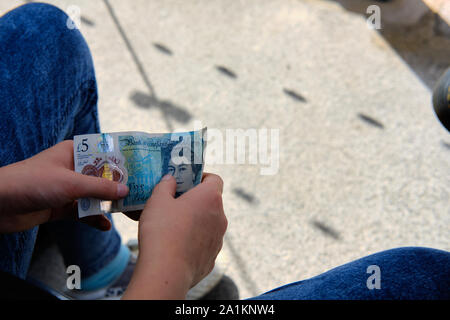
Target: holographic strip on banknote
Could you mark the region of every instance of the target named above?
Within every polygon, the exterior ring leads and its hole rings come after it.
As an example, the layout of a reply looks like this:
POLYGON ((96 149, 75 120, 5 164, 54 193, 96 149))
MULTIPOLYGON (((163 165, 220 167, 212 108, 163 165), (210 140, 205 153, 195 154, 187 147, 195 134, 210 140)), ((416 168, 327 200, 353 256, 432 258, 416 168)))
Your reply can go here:
POLYGON ((78 212, 80 218, 104 213, 133 211, 142 210, 152 191, 164 175, 171 174, 175 177, 177 184, 176 196, 183 194, 201 182, 203 172, 206 143, 206 128, 202 130, 182 133, 152 134, 140 132, 105 133, 74 136, 74 155, 75 171, 87 175, 104 178, 126 184, 130 190, 129 195, 124 199, 117 201, 104 201, 100 199, 87 198, 78 200, 78 212))

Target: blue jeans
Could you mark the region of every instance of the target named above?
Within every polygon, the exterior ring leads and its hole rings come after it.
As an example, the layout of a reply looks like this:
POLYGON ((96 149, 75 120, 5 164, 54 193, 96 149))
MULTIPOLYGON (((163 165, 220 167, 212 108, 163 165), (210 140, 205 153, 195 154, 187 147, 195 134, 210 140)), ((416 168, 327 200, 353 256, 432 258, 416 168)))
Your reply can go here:
MULTIPOLYGON (((0 167, 28 158, 65 139, 69 139, 78 134, 99 132, 97 109, 97 93, 94 69, 88 47, 78 31, 66 29, 67 15, 52 6, 40 4, 28 4, 17 9, 0 18, 0 105, 2 113, 0 132, 0 140, 3 144, 0 150, 0 167)), ((378 253, 336 268, 310 279, 284 286, 252 299, 445 299, 449 299, 450 277, 450 252, 426 248, 399 248, 378 253), (369 266, 377 266, 379 271, 372 274, 367 272, 369 266), (377 275, 381 286, 377 290, 377 275)), ((46 226, 57 238, 66 263, 79 265, 87 278, 101 269, 118 255, 121 239, 114 227, 110 232, 101 232, 82 224, 74 222, 58 222, 46 226)), ((25 278, 34 246, 38 227, 28 231, 10 235, 0 235, 0 269, 25 278)))
POLYGON ((414 247, 403 247, 380 252, 346 264, 309 279, 293 283, 281 287, 249 300, 338 300, 342 299, 349 300, 389 300, 394 299, 417 300, 428 300, 435 299, 446 300, 450 299, 450 252, 428 248, 414 247))
MULTIPOLYGON (((74 135, 100 132, 97 110, 97 88, 93 63, 87 44, 78 30, 71 30, 66 27, 67 15, 53 6, 35 3, 22 6, 8 13, 0 18, 0 106, 1 110, 0 129, 0 167, 26 159, 64 140, 72 139, 74 135)), ((121 245, 121 239, 114 226, 109 232, 101 232, 82 223, 66 221, 45 225, 55 237, 67 265, 79 265, 82 272, 82 278, 86 278, 96 273, 116 257, 121 245)), ((26 278, 39 228, 39 226, 27 231, 13 234, 0 234, 0 270, 13 274, 21 278, 26 278)))

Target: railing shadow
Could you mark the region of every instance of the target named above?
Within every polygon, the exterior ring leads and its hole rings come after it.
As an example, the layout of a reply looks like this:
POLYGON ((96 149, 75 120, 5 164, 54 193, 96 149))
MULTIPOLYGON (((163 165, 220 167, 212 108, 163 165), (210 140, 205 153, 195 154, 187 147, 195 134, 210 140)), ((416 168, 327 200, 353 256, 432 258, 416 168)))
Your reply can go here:
MULTIPOLYGON (((172 120, 175 120, 182 123, 186 123, 190 120, 192 116, 187 110, 180 106, 175 104, 168 100, 163 100, 158 97, 151 83, 143 64, 139 58, 136 51, 121 24, 113 8, 108 0, 103 0, 104 3, 114 23, 128 50, 131 55, 140 75, 146 86, 147 92, 136 91, 131 94, 130 98, 138 107, 145 108, 155 107, 160 109, 169 131, 174 131, 174 126, 172 120)), ((165 51, 166 54, 174 54, 168 48, 160 44, 154 44, 155 48, 161 51, 165 51)))

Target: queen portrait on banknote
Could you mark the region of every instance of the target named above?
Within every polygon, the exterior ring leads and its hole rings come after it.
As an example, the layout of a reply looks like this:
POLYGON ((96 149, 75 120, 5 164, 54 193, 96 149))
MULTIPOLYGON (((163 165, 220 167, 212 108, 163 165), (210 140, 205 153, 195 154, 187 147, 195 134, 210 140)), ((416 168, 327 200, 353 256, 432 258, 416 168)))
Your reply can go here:
POLYGON ((200 182, 202 170, 202 164, 196 164, 194 160, 195 160, 194 152, 190 146, 175 145, 170 153, 178 155, 181 159, 185 159, 185 161, 181 161, 180 163, 176 164, 172 156, 167 164, 167 169, 163 171, 165 171, 172 175, 176 180, 177 185, 176 194, 176 198, 192 188, 200 182))

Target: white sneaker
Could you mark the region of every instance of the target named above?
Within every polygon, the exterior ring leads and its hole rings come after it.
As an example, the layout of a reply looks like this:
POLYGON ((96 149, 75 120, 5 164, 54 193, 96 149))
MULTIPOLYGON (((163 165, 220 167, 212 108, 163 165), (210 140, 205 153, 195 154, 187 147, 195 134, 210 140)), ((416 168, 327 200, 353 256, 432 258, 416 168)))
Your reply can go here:
POLYGON ((129 261, 127 266, 122 274, 110 285, 106 287, 96 290, 89 291, 81 290, 66 290, 63 294, 70 299, 81 300, 120 300, 126 289, 131 279, 132 275, 134 271, 137 260, 137 256, 131 251, 129 261))

